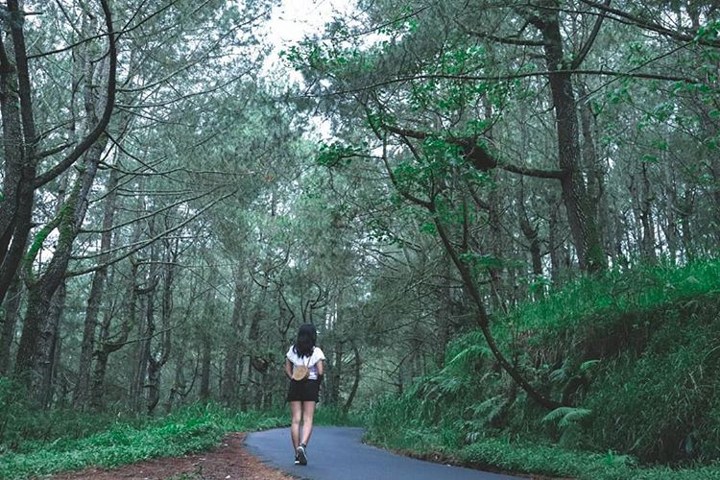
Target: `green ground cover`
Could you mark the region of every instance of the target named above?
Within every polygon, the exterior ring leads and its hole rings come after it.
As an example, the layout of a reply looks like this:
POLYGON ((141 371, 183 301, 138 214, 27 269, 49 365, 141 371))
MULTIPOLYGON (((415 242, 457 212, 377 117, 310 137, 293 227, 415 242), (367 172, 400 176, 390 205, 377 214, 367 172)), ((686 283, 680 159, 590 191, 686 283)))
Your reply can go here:
POLYGON ((447 349, 444 368, 418 382, 402 395, 387 397, 372 406, 367 417, 370 441, 391 448, 428 456, 438 454, 456 461, 501 470, 597 480, 625 479, 662 480, 720 479, 720 378, 717 374, 720 364, 720 262, 711 259, 681 268, 654 266, 581 279, 540 301, 523 305, 508 315, 494 318, 494 331, 504 351, 510 353, 533 384, 547 396, 564 404, 551 412, 536 406, 497 365, 479 332, 471 332, 457 339, 447 349))

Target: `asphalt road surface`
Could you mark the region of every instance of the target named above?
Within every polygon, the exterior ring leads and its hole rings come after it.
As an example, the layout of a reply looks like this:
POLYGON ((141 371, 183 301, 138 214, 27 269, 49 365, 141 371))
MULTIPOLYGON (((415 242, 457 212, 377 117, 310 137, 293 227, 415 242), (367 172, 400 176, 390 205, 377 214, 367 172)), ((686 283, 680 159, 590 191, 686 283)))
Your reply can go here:
POLYGON ((300 479, 307 480, 515 480, 523 478, 428 462, 401 456, 361 443, 362 429, 358 428, 332 427, 315 427, 311 440, 307 449, 308 465, 304 466, 294 465, 294 457, 288 428, 252 433, 245 439, 248 450, 268 464, 300 479))

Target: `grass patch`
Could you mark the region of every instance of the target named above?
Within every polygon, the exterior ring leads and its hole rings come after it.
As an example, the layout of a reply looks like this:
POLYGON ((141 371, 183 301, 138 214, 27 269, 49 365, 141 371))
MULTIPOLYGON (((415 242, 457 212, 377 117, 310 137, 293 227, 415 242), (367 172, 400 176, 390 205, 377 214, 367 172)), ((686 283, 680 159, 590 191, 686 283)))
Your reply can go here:
POLYGON ((102 431, 78 439, 76 434, 59 437, 52 441, 41 439, 24 442, 18 451, 6 451, 0 460, 0 478, 11 480, 40 476, 71 470, 77 470, 92 466, 110 468, 158 457, 178 456, 211 448, 227 433, 235 431, 254 431, 288 425, 288 415, 284 413, 237 412, 211 405, 190 407, 158 420, 151 420, 144 424, 117 421, 102 431))
POLYGON ((458 459, 463 463, 478 466, 489 466, 507 471, 541 474, 553 476, 571 477, 582 480, 720 480, 720 465, 713 465, 696 468, 675 469, 668 467, 642 467, 637 464, 633 457, 612 452, 598 453, 573 451, 550 445, 525 444, 499 439, 483 439, 461 449, 458 453, 458 459))

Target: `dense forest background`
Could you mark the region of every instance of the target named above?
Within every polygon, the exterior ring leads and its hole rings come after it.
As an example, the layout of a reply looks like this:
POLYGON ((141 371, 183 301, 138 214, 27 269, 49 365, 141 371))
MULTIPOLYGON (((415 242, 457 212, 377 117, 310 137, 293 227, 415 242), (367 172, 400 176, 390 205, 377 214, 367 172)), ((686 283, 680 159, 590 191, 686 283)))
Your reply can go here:
MULTIPOLYGON (((499 342, 495 325, 521 303, 538 301, 579 279, 650 266, 679 267, 715 256, 720 239, 720 9, 714 2, 691 0, 388 1, 360 0, 317 31, 278 52, 269 23, 277 1, 169 0, 7 1, 0 8, 0 109, 3 136, 0 208, 0 372, 5 391, 19 392, 31 408, 157 414, 209 400, 240 409, 267 409, 282 405, 286 385, 280 365, 299 324, 314 322, 328 360, 322 403, 346 412, 388 393, 403 394, 415 380, 446 366, 446 350, 458 334, 478 329, 478 340, 516 398, 519 391, 541 410, 582 415, 569 382, 560 391, 542 387, 562 355, 526 356, 533 335, 506 323, 499 342)), ((677 459, 676 448, 646 453, 649 460, 677 459)))

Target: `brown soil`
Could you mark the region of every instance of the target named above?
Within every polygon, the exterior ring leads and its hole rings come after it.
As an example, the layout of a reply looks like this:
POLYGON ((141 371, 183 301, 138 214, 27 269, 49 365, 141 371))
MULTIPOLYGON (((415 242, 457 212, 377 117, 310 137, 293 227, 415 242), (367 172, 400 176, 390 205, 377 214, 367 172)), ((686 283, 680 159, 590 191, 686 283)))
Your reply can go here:
POLYGON ((154 459, 112 469, 90 468, 85 470, 54 475, 46 478, 50 480, 199 480, 293 480, 291 477, 269 467, 246 452, 244 445, 245 434, 235 433, 225 437, 220 445, 209 451, 180 457, 154 459))

